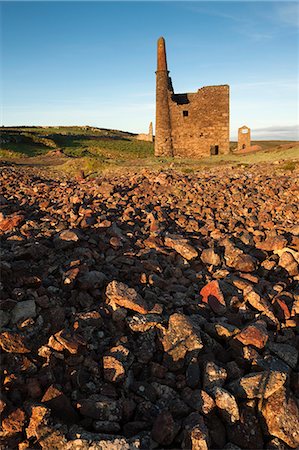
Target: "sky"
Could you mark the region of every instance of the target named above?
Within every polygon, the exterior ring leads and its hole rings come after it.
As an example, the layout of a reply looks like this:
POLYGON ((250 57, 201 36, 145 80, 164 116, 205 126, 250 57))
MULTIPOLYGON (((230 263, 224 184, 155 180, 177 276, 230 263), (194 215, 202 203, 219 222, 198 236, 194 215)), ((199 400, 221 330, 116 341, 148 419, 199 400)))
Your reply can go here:
POLYGON ((299 139, 298 85, 299 81, 299 3, 284 1, 243 1, 149 2, 137 1, 133 2, 71 1, 62 2, 42 1, 29 2, 3 1, 1 5, 1 121, 3 125, 87 125, 136 132, 147 132, 149 123, 155 119, 155 93, 156 41, 161 36, 165 36, 169 71, 176 92, 194 92, 202 86, 221 84, 230 84, 230 122, 231 138, 236 138, 238 127, 245 124, 252 128, 252 139, 299 139))

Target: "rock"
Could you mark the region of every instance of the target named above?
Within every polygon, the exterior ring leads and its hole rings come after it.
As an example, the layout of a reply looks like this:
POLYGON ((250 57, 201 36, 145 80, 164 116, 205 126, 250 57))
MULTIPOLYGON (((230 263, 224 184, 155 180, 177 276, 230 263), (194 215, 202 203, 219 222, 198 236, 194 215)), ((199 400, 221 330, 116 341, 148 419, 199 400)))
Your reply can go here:
POLYGON ((4 217, 2 213, 0 213, 0 231, 1 233, 5 233, 13 230, 21 224, 24 219, 24 215, 20 214, 13 214, 9 216, 5 217, 4 217))
POLYGON ((31 350, 30 350, 25 342, 25 337, 19 334, 7 331, 5 332, 0 333, 0 345, 2 349, 6 352, 11 353, 30 353, 31 350))
POLYGON ((0 330, 8 324, 10 320, 10 316, 9 313, 8 313, 4 311, 0 310, 0 330))
POLYGON ((70 230, 65 230, 61 231, 58 235, 54 237, 54 244, 56 249, 62 250, 66 249, 71 248, 79 241, 79 234, 77 231, 69 229, 70 230))
POLYGON ((252 307, 258 311, 262 312, 271 310, 271 306, 270 302, 266 299, 262 297, 250 286, 244 290, 244 297, 245 301, 249 303, 252 307))
POLYGON ((59 233, 59 239, 63 241, 68 241, 77 242, 79 239, 78 233, 76 231, 72 230, 64 230, 59 233))
POLYGON ((201 290, 200 294, 202 297, 202 302, 208 304, 213 311, 217 314, 221 315, 225 313, 227 308, 226 307, 226 303, 222 292, 220 283, 218 280, 214 280, 205 285, 201 290))
POLYGON ((164 410, 156 418, 151 432, 151 436, 154 441, 163 446, 166 445, 170 445, 173 441, 178 430, 172 416, 169 411, 164 410))
POLYGON ((50 410, 44 406, 37 405, 33 405, 31 408, 31 414, 29 424, 27 428, 26 427, 26 432, 27 438, 37 437, 37 431, 39 427, 46 424, 47 420, 50 415, 50 410))
POLYGON ((220 257, 215 251, 213 248, 209 248, 203 250, 200 257, 203 263, 211 265, 216 266, 220 265, 221 261, 220 257))
POLYGON ((148 307, 145 301, 134 289, 129 287, 123 283, 114 280, 110 283, 108 285, 106 289, 106 297, 109 303, 112 305, 123 307, 127 309, 135 311, 141 314, 148 314, 148 307))
POLYGON ((179 235, 173 235, 167 234, 164 241, 166 246, 171 248, 173 249, 178 253, 185 259, 189 261, 194 259, 198 257, 198 253, 197 250, 188 243, 188 240, 179 235))
POLYGON ((193 413, 185 419, 184 424, 184 435, 182 445, 182 449, 207 450, 209 449, 209 439, 208 430, 205 424, 203 418, 198 413, 193 413))
POLYGON ((120 423, 115 422, 103 421, 93 421, 93 429, 98 433, 117 433, 119 432, 121 428, 119 424, 120 423))
POLYGON ((269 342, 268 347, 270 351, 276 355, 285 362, 293 369, 295 369, 297 364, 298 358, 298 351, 295 347, 288 344, 277 343, 273 342, 269 342))
POLYGON ((214 411, 215 407, 215 402, 211 396, 205 391, 199 389, 193 390, 189 388, 185 388, 182 394, 182 397, 186 404, 196 411, 206 416, 210 415, 214 411))
POLYGON ((27 381, 26 386, 29 397, 36 399, 40 398, 42 396, 42 392, 40 384, 37 378, 29 378, 27 381))
POLYGON ((66 330, 62 330, 58 332, 55 335, 50 337, 48 344, 48 346, 56 350, 57 351, 61 351, 65 349, 68 350, 69 353, 73 354, 77 354, 78 352, 80 343, 82 343, 82 339, 80 339, 75 335, 73 335, 66 330))
MULTIPOLYGON (((70 175, 38 167, 2 164, 0 175, 2 189, 0 223, 8 219, 7 231, 1 231, 0 321, 5 328, 0 333, 3 372, 0 405, 3 422, 20 408, 26 419, 4 422, 8 432, 2 429, 0 447, 25 449, 37 446, 43 449, 87 450, 93 448, 124 450, 157 447, 162 448, 243 449, 251 448, 287 450, 293 442, 298 412, 294 405, 298 389, 298 340, 296 324, 299 307, 298 283, 299 239, 295 232, 299 207, 294 199, 298 192, 298 178, 268 165, 221 167, 183 175, 175 167, 99 174, 92 181, 87 175, 79 182, 70 175), (26 312, 26 302, 34 302, 36 311, 26 312), (284 393, 271 403, 282 389, 284 393)), ((108 131, 92 130, 104 138, 108 131)))
POLYGON ((288 447, 281 441, 277 438, 273 438, 270 442, 269 441, 266 447, 267 450, 286 450, 290 447, 288 447))
POLYGON ((68 423, 76 423, 78 420, 78 415, 67 396, 59 389, 52 385, 47 389, 41 401, 48 407, 52 410, 54 414, 68 423))
POLYGON ((279 266, 280 266, 286 270, 290 276, 294 276, 298 275, 299 271, 299 267, 297 261, 291 253, 287 251, 285 251, 280 257, 279 262, 279 266))
POLYGON ((226 423, 233 424, 239 420, 239 411, 237 403, 234 396, 230 393, 224 389, 216 386, 213 390, 213 394, 217 408, 219 409, 221 415, 226 423))
POLYGON ((230 389, 234 392, 237 397, 250 399, 255 398, 267 398, 282 387, 286 381, 287 377, 286 373, 275 371, 263 371, 265 372, 251 373, 230 384, 230 389))
POLYGON ((149 314, 145 315, 137 314, 129 318, 127 316, 126 321, 130 329, 134 332, 145 332, 153 328, 157 325, 162 322, 162 317, 156 314, 149 314))
POLYGON ((80 289, 85 290, 91 290, 103 287, 103 285, 106 279, 106 275, 101 272, 97 271, 90 271, 79 276, 78 280, 80 288, 80 289))
POLYGON ((21 433, 25 424, 25 419, 26 419, 24 411, 22 409, 18 408, 11 412, 7 417, 2 420, 2 427, 4 432, 8 434, 12 434, 21 433))
POLYGON ((247 273, 250 272, 254 272, 256 268, 256 259, 249 255, 241 254, 243 255, 240 255, 234 260, 233 265, 234 269, 238 270, 238 271, 247 273))
POLYGON ((191 388, 195 388, 199 387, 200 381, 200 370, 198 362, 196 358, 192 358, 187 368, 186 373, 186 381, 187 385, 191 388))
POLYGON ((194 324, 188 317, 182 314, 176 313, 169 317, 168 329, 163 334, 161 338, 161 342, 165 353, 164 357, 166 365, 173 368, 181 368, 184 364, 185 355, 190 352, 193 354, 201 350, 203 346, 201 339, 200 331, 198 325, 194 324))
POLYGON ((131 365, 133 361, 134 357, 127 348, 122 345, 117 346, 110 349, 108 354, 103 357, 103 367, 104 377, 107 381, 114 382, 120 382, 124 380, 128 369, 131 365))
POLYGON ((240 342, 244 345, 251 345, 259 349, 264 348, 268 340, 268 335, 266 327, 263 322, 257 322, 253 324, 246 327, 238 334, 233 339, 240 342))
POLYGON ((240 415, 240 419, 233 424, 226 427, 227 431, 228 439, 234 444, 238 446, 242 449, 250 449, 254 450, 259 449, 263 449, 264 445, 262 431, 257 417, 253 408, 245 405, 240 407, 239 411, 240 415))
POLYGON ((291 395, 287 394, 286 389, 282 387, 282 388, 273 393, 264 403, 262 407, 261 412, 266 424, 268 431, 271 435, 280 439, 292 448, 298 448, 299 444, 299 410, 295 400, 291 395))
POLYGON ((227 377, 227 373, 225 369, 216 365, 214 362, 210 361, 208 362, 207 362, 204 369, 203 386, 204 390, 207 390, 207 392, 211 392, 215 387, 221 387, 223 386, 225 382, 227 377))
POLYGON ((82 415, 98 420, 102 421, 117 422, 121 419, 121 409, 118 401, 113 401, 97 395, 95 395, 91 398, 81 400, 77 403, 77 407, 82 415))
POLYGON ((207 426, 209 431, 209 435, 211 444, 210 443, 210 448, 218 448, 223 449, 224 446, 227 440, 226 435, 226 429, 223 423, 218 417, 218 416, 213 414, 207 418, 207 426))
POLYGON ((257 248, 267 251, 272 251, 279 250, 287 246, 287 242, 288 242, 286 238, 282 236, 272 236, 274 237, 269 237, 264 241, 256 245, 257 248))
POLYGON ((229 338, 235 335, 240 331, 238 327, 235 326, 225 322, 221 323, 217 323, 214 325, 215 331, 218 337, 223 338, 229 338))
POLYGON ((36 305, 34 300, 28 300, 26 301, 18 302, 11 312, 11 319, 14 324, 20 321, 21 321, 25 320, 29 318, 35 318, 36 316, 36 305))

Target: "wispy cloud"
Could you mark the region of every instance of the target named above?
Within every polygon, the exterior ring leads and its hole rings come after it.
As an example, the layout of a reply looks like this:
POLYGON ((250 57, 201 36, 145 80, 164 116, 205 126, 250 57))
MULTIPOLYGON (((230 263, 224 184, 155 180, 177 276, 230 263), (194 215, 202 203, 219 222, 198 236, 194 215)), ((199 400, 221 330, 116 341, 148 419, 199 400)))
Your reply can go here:
POLYGON ((294 2, 279 2, 275 7, 277 18, 281 23, 289 26, 293 26, 297 28, 299 28, 299 3, 292 1, 294 2))
POLYGON ((231 88, 234 89, 253 89, 269 87, 269 88, 284 89, 284 88, 289 89, 293 89, 297 90, 298 88, 298 80, 296 79, 290 79, 282 80, 284 79, 281 79, 277 80, 265 80, 249 82, 231 84, 231 88))
POLYGON ((277 126, 272 126, 257 128, 252 129, 252 133, 255 138, 274 139, 299 140, 299 125, 275 125, 277 126))
POLYGON ((262 22, 256 20, 256 17, 253 17, 252 14, 247 14, 240 10, 241 9, 236 8, 234 13, 232 12, 227 12, 220 9, 221 1, 220 4, 213 5, 213 1, 211 1, 209 6, 201 5, 186 5, 185 8, 195 13, 223 19, 229 23, 230 23, 232 30, 235 34, 240 34, 255 42, 273 39, 274 33, 269 31, 266 32, 262 22))

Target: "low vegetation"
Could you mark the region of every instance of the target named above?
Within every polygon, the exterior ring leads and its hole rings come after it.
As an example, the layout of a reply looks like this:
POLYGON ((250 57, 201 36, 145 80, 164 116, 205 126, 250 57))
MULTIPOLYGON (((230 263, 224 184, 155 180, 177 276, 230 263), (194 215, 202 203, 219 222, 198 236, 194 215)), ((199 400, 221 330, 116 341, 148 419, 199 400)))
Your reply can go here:
POLYGON ((260 150, 242 154, 235 154, 236 142, 230 142, 230 154, 203 158, 199 160, 190 159, 154 158, 154 147, 152 143, 143 141, 137 141, 134 133, 90 127, 13 127, 9 128, 3 127, 1 131, 0 159, 5 160, 16 160, 25 159, 28 164, 32 163, 47 166, 55 166, 66 173, 73 174, 81 170, 91 176, 99 172, 113 170, 137 170, 141 168, 159 168, 163 163, 163 167, 177 169, 187 174, 192 173, 203 168, 212 167, 216 165, 250 165, 258 163, 276 163, 278 169, 295 170, 297 166, 296 162, 299 158, 299 143, 290 141, 256 141, 252 143, 260 148, 260 150))

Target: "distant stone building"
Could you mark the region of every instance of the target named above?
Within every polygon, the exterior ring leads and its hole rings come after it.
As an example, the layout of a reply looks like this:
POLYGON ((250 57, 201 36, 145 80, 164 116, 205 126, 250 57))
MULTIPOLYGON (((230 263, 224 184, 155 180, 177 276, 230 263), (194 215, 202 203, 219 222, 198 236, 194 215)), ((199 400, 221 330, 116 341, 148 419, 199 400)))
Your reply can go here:
POLYGON ((229 153, 229 86, 225 85, 201 87, 197 92, 176 94, 173 89, 172 83, 167 66, 165 41, 162 36, 158 41, 157 56, 156 87, 156 117, 155 150, 155 156, 173 156, 195 158, 212 155, 229 153))
POLYGON ((151 121, 149 125, 149 130, 148 134, 138 134, 136 137, 137 140, 141 140, 151 142, 153 142, 153 125, 151 121))
POLYGON ((251 145, 251 137, 250 128, 244 125, 238 129, 238 146, 237 150, 240 151, 245 151, 250 149, 251 145))

